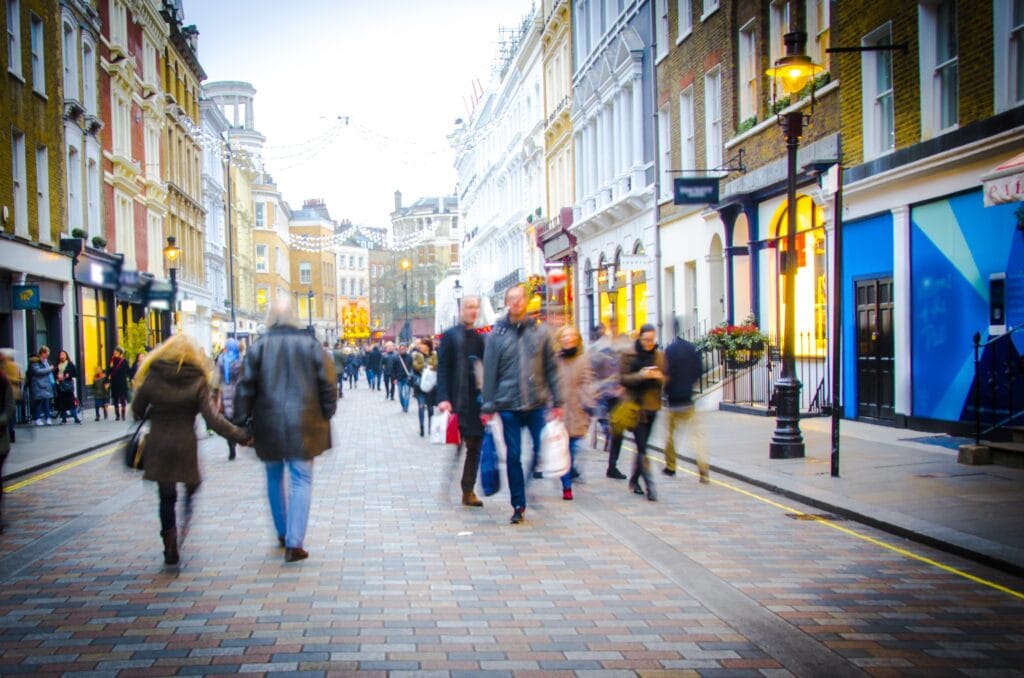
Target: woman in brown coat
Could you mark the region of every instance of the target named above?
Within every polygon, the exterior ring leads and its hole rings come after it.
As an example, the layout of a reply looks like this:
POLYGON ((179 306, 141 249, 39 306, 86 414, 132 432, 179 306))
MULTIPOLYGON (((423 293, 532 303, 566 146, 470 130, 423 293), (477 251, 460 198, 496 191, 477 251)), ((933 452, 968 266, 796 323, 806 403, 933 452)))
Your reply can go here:
POLYGON ((579 332, 574 326, 566 325, 558 332, 559 350, 557 359, 560 370, 560 382, 564 396, 563 407, 563 419, 569 438, 569 446, 572 463, 570 471, 561 478, 564 500, 572 500, 572 479, 578 475, 575 466, 575 458, 581 441, 589 429, 590 417, 595 405, 593 389, 594 379, 591 363, 588 357, 583 355, 582 342, 579 332))
POLYGON ((178 562, 178 551, 175 506, 177 498, 176 483, 184 483, 186 488, 186 524, 191 510, 191 500, 201 481, 197 455, 197 442, 194 425, 196 415, 201 413, 210 428, 225 437, 244 444, 249 438, 247 432, 232 424, 213 409, 210 396, 208 363, 193 340, 186 335, 180 334, 167 340, 151 353, 136 374, 136 393, 131 405, 135 419, 142 419, 148 411, 150 430, 144 450, 144 479, 158 483, 160 504, 159 508, 165 563, 174 564, 178 562))
POLYGON ((635 343, 633 350, 623 355, 621 366, 621 382, 627 391, 625 397, 638 404, 641 410, 637 425, 632 430, 637 450, 633 471, 629 479, 629 487, 634 493, 644 495, 644 490, 640 488, 639 480, 642 475, 646 486, 647 498, 652 501, 657 500, 646 454, 647 444, 656 414, 660 410, 662 389, 665 382, 665 362, 663 352, 656 347, 656 329, 653 325, 645 324, 640 328, 639 337, 635 343))

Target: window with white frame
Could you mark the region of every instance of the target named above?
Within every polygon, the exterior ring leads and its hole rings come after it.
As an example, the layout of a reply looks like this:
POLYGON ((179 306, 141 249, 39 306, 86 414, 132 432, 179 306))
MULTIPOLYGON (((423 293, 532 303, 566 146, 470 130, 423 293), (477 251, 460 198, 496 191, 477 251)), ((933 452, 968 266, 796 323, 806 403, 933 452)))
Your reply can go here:
POLYGON ((38 240, 42 243, 48 243, 52 241, 50 219, 49 172, 48 149, 40 144, 36 149, 35 159, 36 169, 36 191, 38 234, 38 240))
POLYGON ((161 182, 160 140, 161 132, 159 125, 159 120, 152 120, 148 118, 145 129, 144 147, 147 177, 156 182, 161 182))
POLYGON ((114 154, 127 158, 131 158, 131 132, 130 99, 115 89, 111 94, 112 101, 114 130, 113 128, 114 154))
POLYGON ((20 5, 19 0, 7 0, 7 9, 6 20, 8 55, 8 71, 16 75, 20 78, 22 74, 21 62, 20 23, 20 5))
POLYGON ((96 79, 97 75, 96 71, 97 67, 95 57, 95 48, 93 44, 83 38, 82 45, 82 91, 83 105, 87 115, 97 115, 96 79))
POLYGON ((268 260, 268 246, 265 244, 257 244, 255 247, 255 270, 259 273, 265 273, 269 271, 268 260))
POLYGON ((67 176, 68 212, 68 232, 82 227, 82 189, 80 152, 75 146, 68 146, 66 172, 67 176))
POLYGON ((151 273, 158 275, 163 271, 163 275, 170 275, 166 269, 167 263, 163 254, 163 246, 166 241, 163 232, 163 218, 154 212, 147 210, 147 256, 149 264, 148 268, 151 273))
POLYGON ((680 133, 681 153, 679 170, 691 170, 696 169, 696 149, 694 103, 694 92, 692 84, 680 95, 680 133))
POLYGON ((671 138, 671 116, 670 107, 668 102, 658 110, 658 132, 660 175, 660 199, 666 199, 672 197, 673 192, 672 185, 673 176, 671 138))
POLYGON ((693 11, 692 0, 678 0, 677 9, 677 43, 683 40, 692 33, 693 23, 693 11))
POLYGON ((102 228, 100 221, 100 211, 99 207, 100 201, 99 171, 97 161, 90 157, 87 162, 86 171, 86 186, 87 216, 88 222, 86 226, 87 232, 91 235, 100 235, 102 228))
POLYGON ((27 237, 29 232, 28 227, 27 176, 25 137, 23 133, 15 128, 12 132, 12 166, 13 188, 14 222, 16 233, 27 237))
POLYGON ((116 251, 124 255, 124 265, 129 269, 136 269, 134 213, 132 198, 115 189, 114 203, 115 207, 115 237, 116 251))
POLYGON ((720 0, 702 0, 703 7, 701 19, 702 21, 706 19, 719 8, 720 0))
POLYGON ((262 202, 257 202, 255 205, 255 227, 259 228, 263 228, 265 225, 265 204, 262 202))
POLYGON ((829 55, 827 51, 830 45, 830 0, 805 0, 805 6, 806 28, 808 36, 807 47, 807 53, 815 63, 822 65, 825 69, 829 70, 829 55))
POLYGON ((69 21, 63 21, 62 26, 62 39, 63 81, 65 98, 71 100, 79 100, 79 93, 78 62, 77 37, 75 26, 69 21))
POLYGON ((738 80, 739 96, 739 111, 738 122, 742 123, 757 116, 758 88, 759 75, 758 70, 758 58, 756 46, 756 37, 754 21, 752 20, 740 29, 738 50, 739 54, 739 76, 738 80))
POLYGON ((920 65, 922 126, 922 137, 927 139, 956 127, 959 119, 958 100, 958 39, 956 25, 956 9, 955 0, 929 0, 919 4, 920 65))
POLYGON ((995 112, 1001 112, 1015 107, 1024 103, 1024 0, 993 0, 994 28, 994 72, 995 112))
POLYGON ((770 61, 772 65, 785 54, 785 48, 784 35, 789 32, 790 20, 790 5, 789 0, 773 0, 769 9, 769 51, 770 61))
POLYGON ((44 39, 44 29, 42 19, 33 13, 30 13, 30 46, 33 90, 45 96, 45 65, 44 52, 45 48, 44 39))
POLYGON ((705 92, 705 119, 706 167, 711 170, 722 166, 722 145, 721 94, 721 67, 716 67, 704 77, 705 92))
MULTIPOLYGON (((862 85, 863 152, 865 160, 869 160, 891 151, 895 148, 892 64, 892 54, 890 50, 864 51, 861 56, 862 85)), ((891 23, 888 23, 862 38, 862 45, 867 47, 891 44, 891 23)))
POLYGON ((127 10, 122 0, 109 0, 109 11, 110 23, 109 30, 111 47, 119 50, 123 53, 127 54, 127 10))
POLYGON ((143 82, 155 91, 160 88, 157 62, 158 55, 156 49, 144 33, 142 40, 143 82))
POLYGON ((669 51, 669 31, 668 0, 655 0, 655 9, 657 16, 656 31, 656 60, 660 60, 667 56, 669 51))
POLYGON ((299 282, 303 285, 308 285, 312 284, 312 265, 308 262, 300 262, 299 267, 299 282))

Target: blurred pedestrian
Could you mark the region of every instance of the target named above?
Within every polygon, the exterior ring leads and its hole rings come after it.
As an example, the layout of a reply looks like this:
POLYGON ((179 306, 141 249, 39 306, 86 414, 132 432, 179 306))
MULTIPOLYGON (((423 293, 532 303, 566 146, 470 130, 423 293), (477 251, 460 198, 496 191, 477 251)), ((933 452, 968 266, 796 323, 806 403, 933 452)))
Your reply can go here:
POLYGON ((54 396, 54 368, 49 362, 49 348, 43 345, 34 356, 30 356, 28 368, 29 392, 32 408, 32 416, 36 426, 51 425, 51 401, 54 396))
POLYGON ((66 424, 69 412, 77 425, 82 423, 79 416, 77 398, 77 386, 78 372, 66 351, 60 350, 57 355, 57 362, 55 366, 56 392, 55 400, 57 413, 61 416, 61 424, 66 424))
MULTIPOLYGON (((212 383, 218 412, 230 421, 234 419, 235 409, 234 405, 237 386, 242 376, 242 358, 238 339, 231 338, 225 343, 225 347, 216 360, 212 383)), ((229 460, 234 460, 236 456, 236 441, 228 439, 229 460)))
POLYGON ((118 345, 114 350, 107 371, 107 381, 109 389, 109 396, 115 410, 115 420, 126 420, 126 410, 129 393, 129 365, 124 356, 124 349, 118 345))
POLYGON ((403 412, 408 413, 411 397, 411 387, 413 363, 412 362, 412 355, 408 350, 407 344, 401 343, 398 348, 396 379, 399 402, 403 412))
POLYGON ((108 384, 105 370, 99 365, 93 375, 91 391, 94 400, 95 416, 95 421, 99 421, 101 408, 104 420, 108 419, 108 384))
POLYGON ((390 400, 394 400, 395 392, 395 383, 398 355, 395 349, 394 341, 387 341, 384 346, 384 350, 382 354, 381 369, 382 376, 385 389, 385 399, 390 400))
POLYGON ((437 356, 433 349, 433 341, 427 337, 421 337, 416 344, 416 348, 412 351, 413 390, 418 406, 418 415, 420 434, 421 438, 429 433, 435 404, 436 386, 425 390, 423 382, 424 372, 427 368, 436 372, 437 366, 437 356))
POLYGON ((651 501, 656 501, 656 493, 650 471, 646 451, 655 416, 661 407, 662 388, 665 381, 665 362, 663 353, 657 348, 655 326, 646 323, 640 328, 639 337, 635 342, 633 349, 623 354, 620 380, 626 391, 623 397, 639 405, 640 411, 636 426, 632 428, 636 449, 633 471, 629 479, 629 488, 636 494, 645 494, 639 483, 641 476, 646 487, 646 496, 651 501))
POLYGON ((2 372, 7 378, 13 393, 15 409, 15 416, 11 417, 9 424, 10 434, 10 442, 15 442, 15 425, 20 417, 23 421, 28 418, 23 411, 23 398, 24 376, 22 371, 15 358, 15 351, 10 348, 0 349, 0 364, 2 364, 2 372))
POLYGON ((350 349, 348 353, 348 358, 346 362, 346 370, 350 389, 355 389, 358 384, 358 380, 361 361, 361 357, 358 349, 350 349))
POLYGON ((482 384, 482 371, 485 348, 484 339, 473 329, 480 311, 480 298, 475 296, 467 296, 461 302, 460 323, 447 330, 442 336, 439 348, 436 394, 439 412, 451 412, 456 414, 461 440, 467 450, 461 479, 462 505, 480 507, 484 503, 475 495, 474 488, 479 467, 481 445, 484 433, 481 417, 481 405, 480 388, 482 384))
MULTIPOLYGON (((2 517, 3 491, 3 466, 11 447, 10 427, 16 412, 12 385, 7 377, 6 370, 0 370, 0 534, 4 528, 2 517)), ((7 361, 6 355, 1 360, 7 361)))
POLYGON ((550 418, 561 418, 563 401, 555 355, 546 327, 527 319, 525 289, 521 284, 508 289, 505 296, 507 314, 496 323, 487 340, 484 361, 483 400, 482 412, 486 417, 500 415, 507 452, 507 474, 513 512, 510 522, 516 525, 524 520, 526 506, 525 483, 521 459, 522 430, 525 426, 530 432, 536 452, 545 420, 545 407, 551 402, 550 418))
POLYGON ((694 345, 681 337, 677 337, 668 347, 665 352, 667 382, 665 386, 665 393, 667 400, 668 427, 665 448, 666 465, 662 473, 673 477, 676 473, 677 457, 675 447, 676 428, 687 427, 694 445, 700 481, 702 483, 709 483, 709 468, 702 427, 696 414, 692 398, 694 385, 701 376, 702 366, 700 356, 694 345))
POLYGON ((624 390, 620 382, 620 375, 622 354, 625 349, 621 342, 608 335, 603 324, 595 326, 595 340, 588 351, 588 355, 595 380, 595 391, 597 410, 597 418, 605 438, 605 448, 609 453, 606 477, 619 480, 627 478, 617 467, 624 435, 609 425, 609 414, 622 398, 624 390))
POLYGON ((382 358, 380 349, 378 345, 374 344, 371 349, 367 352, 365 368, 368 385, 371 390, 379 390, 380 386, 379 379, 382 358))
POLYGON ((575 461, 582 439, 586 435, 590 422, 590 413, 594 410, 593 383, 593 372, 588 358, 583 355, 582 340, 578 330, 573 325, 565 325, 558 332, 558 350, 557 358, 560 369, 560 381, 564 399, 564 422, 569 438, 569 449, 572 461, 570 469, 561 479, 563 491, 563 500, 573 500, 572 481, 578 475, 575 465, 575 461))
POLYGON ((332 350, 332 359, 334 364, 339 398, 343 398, 343 387, 345 378, 346 364, 347 357, 340 341, 337 341, 332 350))
POLYGON ((247 432, 231 423, 213 409, 210 398, 208 364, 196 343, 187 334, 176 334, 158 346, 140 366, 136 376, 136 392, 132 402, 132 412, 137 421, 148 415, 150 426, 144 449, 144 479, 158 483, 159 511, 165 564, 175 564, 180 559, 175 505, 177 501, 177 483, 184 483, 186 492, 185 523, 187 527, 192 512, 193 498, 201 482, 197 451, 198 444, 195 432, 196 414, 201 414, 209 426, 222 436, 244 443, 249 437, 247 432))
POLYGON ((265 466, 270 507, 279 544, 285 548, 285 562, 291 562, 308 558, 304 543, 310 507, 314 458, 331 447, 330 420, 336 410, 338 397, 333 362, 310 335, 298 325, 290 297, 282 296, 273 302, 266 324, 267 332, 248 351, 243 362, 243 376, 235 395, 235 422, 248 422, 252 428, 256 453, 265 466), (287 499, 285 493, 285 469, 290 477, 287 499))

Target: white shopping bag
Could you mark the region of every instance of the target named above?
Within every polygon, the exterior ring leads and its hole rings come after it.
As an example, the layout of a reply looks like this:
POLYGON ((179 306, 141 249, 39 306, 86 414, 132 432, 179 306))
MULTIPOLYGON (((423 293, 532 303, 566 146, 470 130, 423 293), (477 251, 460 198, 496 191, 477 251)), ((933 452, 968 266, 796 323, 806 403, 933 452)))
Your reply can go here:
POLYGON ((571 467, 571 457, 569 449, 569 436, 562 421, 557 419, 549 422, 545 425, 541 433, 540 464, 544 477, 561 477, 568 473, 571 467))
POLYGON ((448 412, 435 413, 431 420, 430 431, 430 444, 440 445, 445 443, 447 429, 449 417, 448 412))
POLYGON ((504 463, 507 459, 507 448, 504 437, 501 419, 499 414, 495 413, 490 419, 488 423, 488 427, 492 434, 497 455, 499 461, 504 463))

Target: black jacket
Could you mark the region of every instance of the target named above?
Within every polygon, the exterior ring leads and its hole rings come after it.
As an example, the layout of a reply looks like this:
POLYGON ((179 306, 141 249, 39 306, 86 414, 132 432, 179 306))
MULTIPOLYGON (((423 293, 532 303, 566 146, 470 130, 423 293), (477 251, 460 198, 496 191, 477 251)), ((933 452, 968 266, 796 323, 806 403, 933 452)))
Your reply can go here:
POLYGON ((666 373, 668 377, 668 382, 665 387, 665 392, 669 407, 685 406, 692 402, 693 385, 700 378, 702 367, 700 356, 693 344, 681 338, 676 338, 665 351, 666 365, 666 373))
POLYGON ((461 325, 456 325, 445 332, 442 337, 438 353, 437 391, 437 402, 449 401, 458 416, 460 429, 467 435, 482 435, 483 431, 479 420, 480 412, 480 393, 476 386, 470 356, 474 356, 478 362, 484 359, 485 345, 483 339, 472 329, 467 330, 461 325))
POLYGON ((312 459, 331 447, 330 420, 336 410, 338 395, 333 360, 306 331, 290 327, 274 326, 247 351, 243 365, 243 375, 236 390, 234 421, 240 425, 251 423, 257 456, 263 461, 277 461, 287 459, 312 459))
POLYGON ((483 412, 490 413, 497 411, 526 411, 544 408, 550 405, 562 407, 562 397, 559 381, 559 370, 550 338, 546 327, 527 320, 511 325, 507 316, 499 321, 487 338, 484 365, 483 412))
POLYGON ((366 368, 375 372, 381 371, 381 360, 382 359, 381 352, 375 345, 367 355, 366 364, 366 368))

